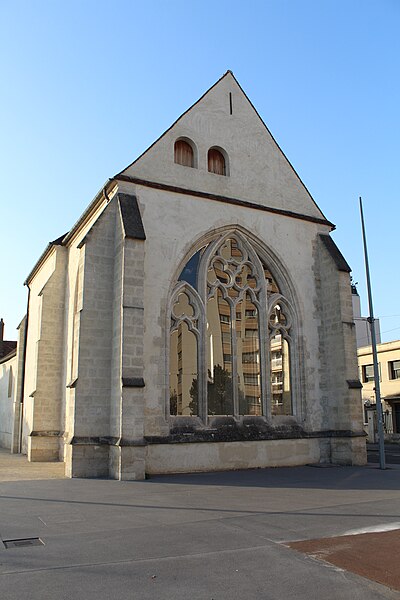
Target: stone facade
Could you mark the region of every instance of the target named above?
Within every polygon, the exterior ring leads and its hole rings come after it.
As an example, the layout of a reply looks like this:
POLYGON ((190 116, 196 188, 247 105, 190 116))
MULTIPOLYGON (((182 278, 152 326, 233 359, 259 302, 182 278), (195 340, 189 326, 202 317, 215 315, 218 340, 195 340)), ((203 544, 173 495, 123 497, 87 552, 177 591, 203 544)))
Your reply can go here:
MULTIPOLYGON (((134 163, 110 180, 67 235, 50 244, 26 280, 30 290, 23 404, 22 448, 30 460, 64 460, 68 476, 143 479, 146 474, 293 465, 320 462, 363 465, 365 457, 349 269, 329 235, 333 227, 316 205, 230 71, 134 163), (174 412, 170 387, 171 313, 180 274, 195 253, 203 254, 227 240, 244 247, 249 256, 247 269, 270 269, 255 291, 240 292, 257 303, 257 310, 249 311, 249 323, 257 312, 260 324, 252 332, 258 335, 257 358, 269 355, 271 327, 267 325, 271 307, 285 308, 291 325, 276 331, 290 349, 290 380, 291 408, 280 414, 272 407, 273 390, 280 387, 279 379, 270 383, 271 359, 266 357, 258 377, 258 406, 248 411, 238 409, 240 393, 236 392, 233 413, 207 414, 206 391, 212 382, 205 371, 194 374, 193 383, 203 382, 202 412, 186 414, 174 412), (174 161, 174 144, 187 139, 193 154, 193 167, 174 161), (211 171, 210 148, 223 157, 225 174, 211 171)), ((207 360, 205 315, 196 320, 199 366, 207 360)), ((236 390, 235 376, 239 356, 232 341, 230 381, 236 390)))
POLYGON ((4 356, 0 359, 0 447, 7 448, 13 453, 20 453, 22 417, 23 380, 25 351, 26 329, 26 318, 24 317, 18 327, 18 340, 15 349, 4 356))
POLYGON ((13 356, 4 361, 0 361, 0 446, 6 448, 11 449, 12 445, 13 418, 13 408, 15 395, 17 364, 16 352, 12 352, 13 356))

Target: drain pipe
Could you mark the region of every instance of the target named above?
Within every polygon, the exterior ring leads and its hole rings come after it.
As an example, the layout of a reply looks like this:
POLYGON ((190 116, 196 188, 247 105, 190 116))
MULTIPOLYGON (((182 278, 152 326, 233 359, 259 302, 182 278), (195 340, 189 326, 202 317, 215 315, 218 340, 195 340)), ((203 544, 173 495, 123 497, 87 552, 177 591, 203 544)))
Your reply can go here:
POLYGON ((22 372, 21 377, 21 395, 20 400, 19 423, 19 453, 22 454, 22 445, 23 423, 24 401, 25 383, 26 365, 27 343, 28 334, 29 314, 30 295, 31 291, 29 284, 25 283, 28 289, 27 308, 26 312, 25 329, 23 352, 22 372))

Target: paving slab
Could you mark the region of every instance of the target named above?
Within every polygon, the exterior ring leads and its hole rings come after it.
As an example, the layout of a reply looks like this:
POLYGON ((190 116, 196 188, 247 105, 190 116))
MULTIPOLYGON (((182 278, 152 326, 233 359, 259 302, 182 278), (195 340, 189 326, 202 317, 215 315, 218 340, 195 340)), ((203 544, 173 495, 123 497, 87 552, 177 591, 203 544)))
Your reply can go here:
POLYGON ((9 450, 0 448, 0 482, 11 481, 33 480, 40 479, 59 479, 65 477, 65 464, 58 462, 28 462, 27 457, 21 454, 10 454, 9 450))
POLYGON ((400 521, 400 468, 384 471, 371 467, 327 468, 301 467, 153 477, 143 482, 54 478, 46 478, 45 466, 39 479, 6 480, 0 483, 0 537, 2 541, 40 537, 44 545, 7 548, 0 542, 0 599, 15 600, 28 597, 32 600, 75 598, 85 600, 104 598, 108 600, 244 600, 314 600, 375 600, 399 598, 399 592, 346 569, 297 551, 285 545, 293 541, 345 535, 354 528, 376 527, 397 527, 400 521))

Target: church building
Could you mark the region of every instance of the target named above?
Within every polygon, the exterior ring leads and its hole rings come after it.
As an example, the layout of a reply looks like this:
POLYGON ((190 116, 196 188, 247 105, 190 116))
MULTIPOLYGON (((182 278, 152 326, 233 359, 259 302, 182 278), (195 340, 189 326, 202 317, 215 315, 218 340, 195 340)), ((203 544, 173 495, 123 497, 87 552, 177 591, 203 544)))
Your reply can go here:
POLYGON ((7 418, 0 422, 0 439, 14 452, 23 452, 30 461, 63 460, 68 477, 108 477, 125 480, 156 474, 326 463, 358 465, 366 462, 349 267, 329 234, 335 227, 321 212, 230 70, 140 156, 107 182, 69 232, 49 244, 26 279, 29 295, 27 314, 19 329, 19 344, 12 357, 14 385, 7 418), (1 436, 5 421, 10 431, 1 436))

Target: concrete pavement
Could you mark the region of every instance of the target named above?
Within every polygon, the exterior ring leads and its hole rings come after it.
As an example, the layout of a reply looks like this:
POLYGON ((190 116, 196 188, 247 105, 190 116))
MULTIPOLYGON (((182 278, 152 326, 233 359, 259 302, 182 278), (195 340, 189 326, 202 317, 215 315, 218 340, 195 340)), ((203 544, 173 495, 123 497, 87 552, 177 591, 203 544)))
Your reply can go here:
MULTIPOLYGON (((400 444, 385 443, 385 460, 386 464, 391 465, 396 464, 400 465, 400 444)), ((379 463, 379 444, 367 444, 367 448, 368 460, 369 463, 379 463)))
POLYGON ((371 465, 363 468, 335 467, 303 467, 155 477, 143 482, 123 482, 107 480, 51 479, 0 482, 0 536, 3 541, 39 537, 45 545, 10 548, 0 547, 0 598, 5 600, 38 599, 115 600, 314 600, 375 600, 400 598, 399 592, 289 548, 283 543, 342 535, 352 530, 368 527, 400 527, 400 470, 397 466, 384 472, 371 465))
POLYGON ((57 479, 64 478, 65 467, 64 463, 56 462, 50 462, 46 463, 38 462, 29 463, 25 455, 17 454, 10 454, 8 450, 0 448, 0 482, 7 481, 16 481, 42 479, 57 479))

